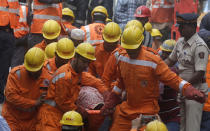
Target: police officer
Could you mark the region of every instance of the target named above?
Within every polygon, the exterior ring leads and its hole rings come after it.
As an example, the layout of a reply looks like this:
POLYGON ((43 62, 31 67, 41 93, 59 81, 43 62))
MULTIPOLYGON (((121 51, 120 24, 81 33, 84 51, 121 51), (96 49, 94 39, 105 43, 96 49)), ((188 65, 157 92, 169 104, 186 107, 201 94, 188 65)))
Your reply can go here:
MULTIPOLYGON (((170 56, 164 61, 170 66, 174 65, 177 61, 179 63, 178 68, 180 77, 192 84, 193 86, 204 93, 207 93, 208 88, 206 83, 204 77, 206 71, 206 67, 208 62, 208 58, 209 50, 206 44, 205 43, 199 36, 196 32, 197 24, 197 19, 198 15, 190 13, 185 13, 187 14, 177 14, 177 23, 179 26, 179 31, 181 35, 170 56)), ((180 131, 200 131, 200 126, 203 107, 203 104, 201 104, 195 101, 191 100, 188 100, 184 99, 181 95, 181 126, 180 131)))

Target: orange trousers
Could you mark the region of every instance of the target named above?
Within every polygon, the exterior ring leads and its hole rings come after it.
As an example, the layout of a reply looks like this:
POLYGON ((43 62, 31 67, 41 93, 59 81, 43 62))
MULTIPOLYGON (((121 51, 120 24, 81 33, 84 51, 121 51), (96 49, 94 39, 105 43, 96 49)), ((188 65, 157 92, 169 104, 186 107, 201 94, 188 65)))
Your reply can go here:
POLYGON ((36 129, 36 131, 61 131, 61 128, 60 121, 62 118, 62 113, 57 109, 56 108, 46 104, 43 104, 43 105, 40 109, 38 113, 36 129))

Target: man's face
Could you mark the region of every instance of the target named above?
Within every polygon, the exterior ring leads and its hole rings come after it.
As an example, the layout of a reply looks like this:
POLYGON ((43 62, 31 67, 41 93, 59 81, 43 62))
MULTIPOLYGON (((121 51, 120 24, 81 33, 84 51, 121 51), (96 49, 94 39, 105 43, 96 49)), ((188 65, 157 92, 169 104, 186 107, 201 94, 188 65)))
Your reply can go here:
POLYGON ((77 66, 77 73, 80 73, 86 70, 88 67, 91 61, 91 60, 88 59, 79 55, 78 56, 77 58, 76 56, 77 66))
POLYGON ((137 59, 138 56, 140 51, 140 47, 136 49, 126 49, 126 51, 128 55, 131 59, 137 59))
POLYGON ((188 39, 194 34, 196 30, 193 24, 180 24, 178 29, 180 33, 181 36, 188 39))
POLYGON ((61 67, 63 65, 68 63, 69 61, 69 59, 63 59, 58 56, 56 52, 55 54, 56 58, 55 57, 56 65, 57 66, 59 66, 57 68, 61 67))
POLYGON ((42 72, 42 67, 39 71, 33 72, 27 71, 30 77, 34 79, 38 79, 40 76, 42 72))
POLYGON ((111 52, 116 49, 118 42, 118 41, 113 43, 109 43, 105 41, 104 42, 103 46, 104 48, 107 52, 111 52))
POLYGON ((149 21, 149 18, 147 17, 136 17, 137 20, 141 22, 143 26, 149 21))

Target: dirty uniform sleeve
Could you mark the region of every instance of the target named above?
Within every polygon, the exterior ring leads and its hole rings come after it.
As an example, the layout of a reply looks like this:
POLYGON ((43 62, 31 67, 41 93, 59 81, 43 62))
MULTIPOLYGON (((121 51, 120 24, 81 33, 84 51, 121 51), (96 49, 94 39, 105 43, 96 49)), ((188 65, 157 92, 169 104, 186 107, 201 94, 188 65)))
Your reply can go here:
POLYGON ((173 49, 173 50, 170 55, 169 58, 171 60, 174 62, 177 62, 178 61, 177 56, 177 48, 178 42, 173 49))
POLYGON ((162 59, 158 57, 159 61, 158 59, 157 65, 155 71, 155 73, 158 79, 163 83, 176 90, 177 91, 182 93, 183 89, 189 86, 191 84, 181 78, 175 73, 169 69, 169 68, 162 59))
POLYGON ((62 78, 58 79, 54 84, 53 86, 55 86, 55 97, 54 99, 58 108, 64 112, 71 110, 74 110, 78 107, 75 104, 76 101, 79 93, 79 90, 78 86, 73 85, 72 82, 70 74, 71 73, 67 74, 69 76, 65 76, 65 77, 66 78, 62 78), (64 79, 67 78, 69 79, 64 79))
POLYGON ((98 89, 99 92, 102 93, 108 90, 103 83, 102 80, 97 78, 93 76, 89 73, 87 72, 83 72, 82 75, 82 82, 81 80, 82 85, 86 86, 90 86, 95 88, 98 89))
POLYGON ((195 71, 206 71, 206 69, 208 61, 208 57, 209 53, 207 47, 203 45, 199 45, 201 46, 196 47, 195 51, 195 55, 194 59, 195 63, 195 71))
POLYGON ((104 71, 102 77, 102 79, 106 87, 110 89, 111 84, 116 77, 117 73, 116 74, 117 70, 117 60, 114 54, 112 54, 109 58, 105 66, 104 71))
POLYGON ((22 108, 26 109, 34 107, 36 103, 36 100, 29 99, 21 96, 20 93, 21 93, 18 86, 19 82, 17 77, 15 77, 15 75, 11 73, 10 73, 8 77, 7 84, 5 89, 5 93, 6 99, 9 103, 11 103, 18 108, 22 108))
POLYGON ((94 76, 96 76, 97 75, 95 65, 94 66, 95 62, 94 62, 90 63, 90 64, 88 68, 88 72, 94 76))

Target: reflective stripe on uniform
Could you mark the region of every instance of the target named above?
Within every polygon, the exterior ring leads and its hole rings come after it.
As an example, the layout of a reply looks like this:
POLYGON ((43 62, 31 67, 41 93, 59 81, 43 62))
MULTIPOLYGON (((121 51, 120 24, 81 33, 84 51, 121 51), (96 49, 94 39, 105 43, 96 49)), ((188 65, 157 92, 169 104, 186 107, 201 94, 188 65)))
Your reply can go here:
POLYGON ((21 18, 20 17, 19 22, 26 22, 27 20, 27 16, 26 12, 27 14, 26 10, 26 6, 21 6, 21 7, 23 18, 21 18))
POLYGON ((0 7, 0 11, 3 11, 8 12, 8 8, 2 7, 0 7))
POLYGON ((46 9, 49 8, 59 8, 59 5, 57 4, 46 4, 44 5, 33 5, 33 9, 40 10, 46 9))
POLYGON ((122 61, 130 64, 144 66, 150 67, 154 69, 156 69, 157 65, 156 63, 150 61, 140 60, 131 59, 127 57, 120 55, 118 55, 117 59, 118 61, 122 61))
POLYGON ((53 100, 45 100, 45 102, 44 103, 54 107, 56 106, 56 102, 53 100))
POLYGON ((122 93, 122 89, 121 89, 116 86, 114 86, 113 91, 115 91, 117 93, 121 94, 122 93))
POLYGON ((9 7, 9 11, 10 13, 19 14, 19 9, 10 9, 9 7))
POLYGON ((20 27, 22 28, 14 29, 14 32, 21 31, 29 31, 29 28, 24 27, 20 27))
POLYGON ((50 67, 49 63, 45 66, 47 66, 48 71, 51 71, 51 67, 50 67))
POLYGON ((170 8, 174 8, 174 5, 164 5, 160 4, 162 5, 153 5, 152 8, 165 8, 169 9, 170 8))
POLYGON ((90 30, 89 25, 85 26, 84 27, 86 31, 86 41, 84 41, 91 44, 98 43, 103 43, 105 41, 103 40, 91 40, 90 36, 91 34, 90 35, 90 30))
POLYGON ((189 82, 186 82, 188 81, 182 80, 179 85, 180 94, 181 92, 182 94, 182 90, 185 84, 189 82))
POLYGON ((36 19, 48 19, 46 20, 50 19, 59 21, 60 19, 60 17, 58 16, 44 15, 42 15, 34 14, 33 18, 36 19))
POLYGON ((7 2, 20 2, 17 0, 7 0, 7 2))
POLYGON ((52 79, 52 81, 55 85, 55 82, 59 80, 61 78, 65 77, 65 72, 60 74, 59 74, 52 79))
POLYGON ((21 76, 20 71, 19 69, 18 71, 17 69, 16 74, 18 77, 19 80, 21 76))

